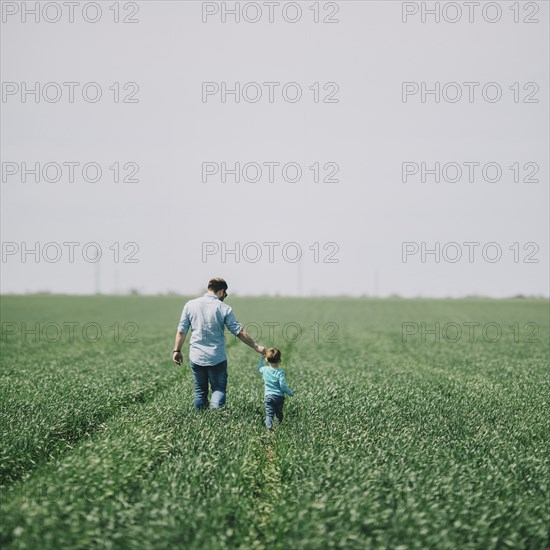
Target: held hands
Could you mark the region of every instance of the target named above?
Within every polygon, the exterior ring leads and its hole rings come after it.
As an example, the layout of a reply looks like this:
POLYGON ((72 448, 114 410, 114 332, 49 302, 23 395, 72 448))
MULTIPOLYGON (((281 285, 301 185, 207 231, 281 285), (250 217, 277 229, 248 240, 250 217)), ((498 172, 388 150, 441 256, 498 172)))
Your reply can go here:
POLYGON ((181 365, 182 361, 182 356, 181 352, 173 352, 172 357, 172 361, 177 364, 180 365, 181 365))
POLYGON ((264 357, 266 356, 266 350, 264 346, 261 346, 257 344, 256 345, 254 349, 264 357))

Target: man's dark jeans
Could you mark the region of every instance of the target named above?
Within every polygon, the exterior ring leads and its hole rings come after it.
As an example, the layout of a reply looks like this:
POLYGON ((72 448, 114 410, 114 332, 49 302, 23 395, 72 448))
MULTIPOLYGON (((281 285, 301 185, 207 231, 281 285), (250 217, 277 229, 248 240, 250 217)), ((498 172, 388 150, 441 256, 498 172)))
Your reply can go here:
POLYGON ((209 405, 208 399, 209 381, 212 391, 210 408, 220 408, 225 404, 226 398, 226 392, 228 375, 227 370, 227 360, 212 366, 204 366, 195 364, 190 361, 190 365, 194 378, 194 402, 196 410, 207 408, 209 405))
POLYGON ((266 416, 265 423, 267 428, 271 430, 273 423, 273 417, 275 416, 281 423, 283 419, 283 409, 285 397, 271 394, 265 395, 265 404, 266 416))

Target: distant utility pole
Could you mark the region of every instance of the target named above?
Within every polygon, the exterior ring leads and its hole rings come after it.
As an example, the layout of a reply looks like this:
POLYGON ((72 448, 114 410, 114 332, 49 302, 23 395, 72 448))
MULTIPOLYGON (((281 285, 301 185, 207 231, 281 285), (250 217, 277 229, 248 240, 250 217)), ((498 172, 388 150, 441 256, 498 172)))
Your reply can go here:
POLYGON ((378 297, 379 293, 379 282, 378 269, 375 269, 374 272, 374 296, 377 297, 378 297))

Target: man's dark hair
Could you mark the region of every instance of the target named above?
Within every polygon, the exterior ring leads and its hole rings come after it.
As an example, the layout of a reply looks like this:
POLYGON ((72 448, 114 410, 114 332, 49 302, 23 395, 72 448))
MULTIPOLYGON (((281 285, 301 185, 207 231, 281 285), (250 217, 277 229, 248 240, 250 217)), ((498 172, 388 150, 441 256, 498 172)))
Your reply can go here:
POLYGON ((214 278, 209 281, 208 286, 208 290, 212 290, 215 294, 216 293, 221 290, 227 290, 228 286, 226 282, 223 278, 214 278))

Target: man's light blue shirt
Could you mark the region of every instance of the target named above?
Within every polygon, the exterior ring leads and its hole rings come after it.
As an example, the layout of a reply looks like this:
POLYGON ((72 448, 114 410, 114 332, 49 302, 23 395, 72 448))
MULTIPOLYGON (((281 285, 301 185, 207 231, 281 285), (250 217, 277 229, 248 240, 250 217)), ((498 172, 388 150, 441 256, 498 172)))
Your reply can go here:
POLYGON ((206 293, 201 297, 191 300, 185 304, 178 327, 179 333, 186 333, 191 330, 189 359, 195 364, 205 366, 213 366, 226 360, 225 338, 224 327, 236 336, 242 331, 242 325, 236 320, 231 307, 221 301, 214 294, 206 293))

